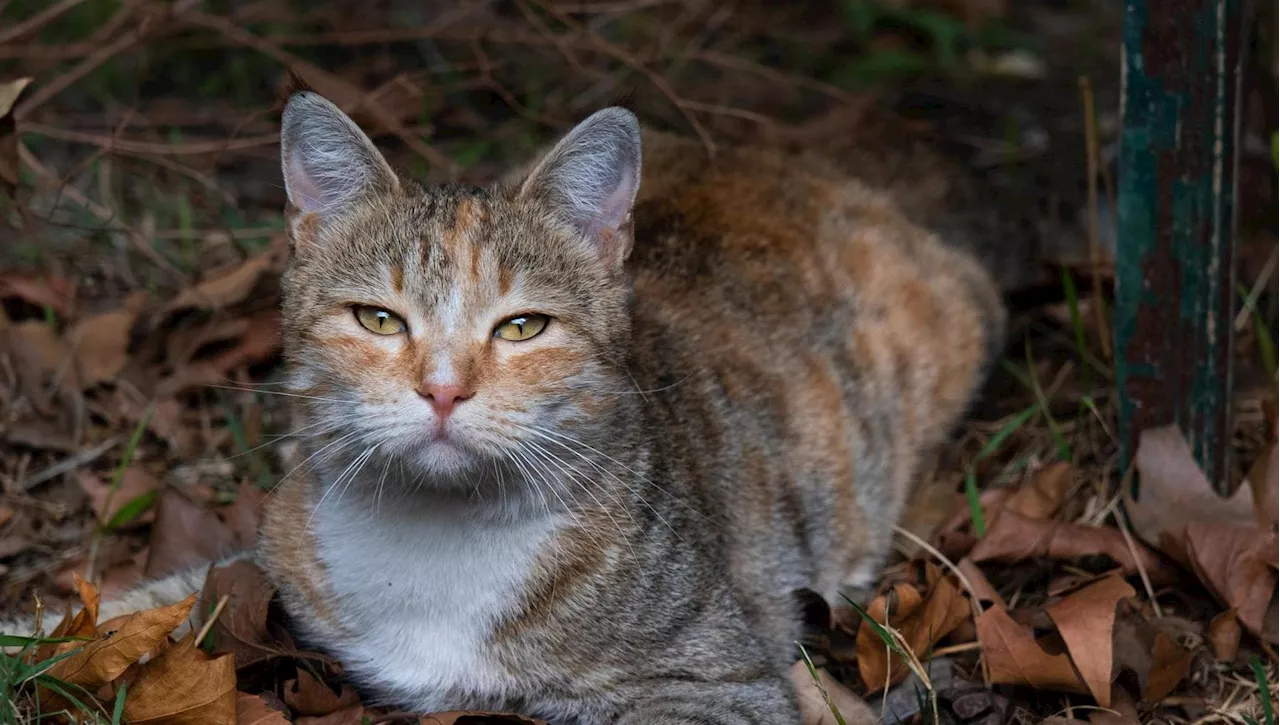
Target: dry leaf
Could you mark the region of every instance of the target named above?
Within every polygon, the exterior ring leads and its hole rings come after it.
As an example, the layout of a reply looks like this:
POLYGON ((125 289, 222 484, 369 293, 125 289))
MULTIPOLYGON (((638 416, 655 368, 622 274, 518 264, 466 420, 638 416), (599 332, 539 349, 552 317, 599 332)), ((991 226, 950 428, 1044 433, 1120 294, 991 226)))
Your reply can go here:
POLYGON ((251 562, 242 560, 211 568, 206 578, 199 611, 209 613, 223 596, 227 596, 227 604, 210 631, 216 651, 233 653, 238 667, 245 667, 282 652, 281 648, 273 645, 267 629, 268 610, 275 591, 260 568, 251 562))
POLYGON ((124 708, 124 719, 132 725, 147 723, 151 725, 236 725, 237 718, 236 680, 234 658, 226 654, 210 655, 195 646, 193 632, 139 669, 139 675, 128 690, 124 708))
POLYGON ((1007 606, 1004 600, 991 584, 983 572, 970 557, 966 557, 957 562, 957 567, 964 575, 974 590, 973 594, 982 602, 1003 607, 1007 606))
POLYGON ((20 179, 18 151, 18 135, 16 131, 16 123, 12 111, 20 95, 31 81, 30 76, 11 80, 0 83, 0 187, 8 197, 20 179))
POLYGON ((323 716, 316 717, 312 716, 304 716, 296 719, 296 725, 362 725, 364 717, 364 707, 357 704, 342 710, 323 716))
POLYGON ((17 100, 25 88, 30 84, 33 79, 29 77, 24 77, 0 83, 0 117, 9 115, 11 111, 16 104, 17 100))
POLYGON ((1241 623, 1254 634, 1272 643, 1277 641, 1277 619, 1275 614, 1277 591, 1277 535, 1265 535, 1255 526, 1235 526, 1213 523, 1192 523, 1185 527, 1187 552, 1195 572, 1211 591, 1228 606, 1234 608, 1241 623))
POLYGON ((1251 492, 1256 503, 1255 510, 1259 526, 1272 531, 1277 523, 1277 517, 1280 513, 1280 503, 1277 499, 1280 495, 1278 479, 1280 475, 1280 448, 1274 443, 1270 449, 1256 460, 1247 477, 1251 492))
POLYGON ((1141 433, 1135 462, 1140 478, 1139 499, 1134 499, 1126 486, 1125 507, 1135 531, 1142 539, 1181 559, 1186 525, 1194 522, 1246 525, 1256 522, 1253 495, 1250 486, 1241 486, 1232 498, 1224 499, 1215 492, 1196 462, 1184 437, 1176 424, 1145 430, 1141 433))
MULTIPOLYGON (((991 523, 984 537, 980 539, 969 555, 976 562, 993 560, 997 561, 1014 562, 1044 557, 1071 560, 1087 556, 1106 555, 1124 568, 1126 574, 1136 573, 1139 567, 1120 530, 1059 521, 1030 519, 1012 510, 1005 510, 991 523)), ((1155 554, 1137 543, 1135 547, 1143 568, 1152 579, 1161 580, 1165 566, 1155 554)))
POLYGON ((1108 707, 1110 703, 1113 658, 1112 639, 1117 602, 1135 595, 1133 588, 1121 578, 1113 575, 1080 590, 1048 607, 1047 612, 1054 622, 1067 647, 1072 660, 1099 706, 1108 707))
POLYGON ((289 725, 290 721, 283 712, 276 708, 260 695, 253 695, 242 692, 236 692, 236 725, 289 725))
POLYGON ((1193 653, 1181 647, 1163 632, 1156 632, 1151 665, 1146 680, 1143 693, 1143 700, 1149 703, 1156 703, 1172 692, 1188 673, 1192 661, 1193 653))
POLYGON ((113 379, 124 367, 129 358, 130 331, 138 314, 133 310, 117 310, 86 318, 68 330, 66 337, 72 347, 80 388, 85 389, 113 379))
POLYGON ((235 550, 234 536, 229 528, 212 512, 201 505, 192 502, 175 490, 167 489, 160 495, 156 508, 156 520, 152 529, 151 548, 145 571, 147 578, 155 578, 217 560, 235 550))
POLYGON ((144 655, 156 649, 187 617, 196 599, 194 594, 178 604, 131 614, 114 633, 90 643, 77 653, 55 664, 49 671, 50 676, 92 691, 113 680, 144 655))
POLYGON ((296 712, 303 715, 318 716, 327 715, 347 708, 360 702, 355 690, 344 683, 340 685, 340 689, 337 693, 327 684, 303 669, 299 669, 297 679, 286 681, 283 692, 285 703, 296 712))
POLYGON ((788 673, 789 678, 796 691, 801 712, 803 725, 837 725, 837 721, 823 695, 823 690, 848 725, 875 725, 879 718, 864 701, 822 669, 817 669, 818 677, 816 682, 803 660, 792 665, 788 673))
POLYGON ((20 374, 25 372, 33 376, 42 383, 59 373, 64 373, 64 381, 74 380, 74 371, 66 369, 71 356, 71 347, 60 338, 52 327, 40 321, 28 320, 8 327, 8 348, 16 356, 20 374))
POLYGON ((47 307, 59 316, 64 318, 72 315, 75 309, 76 288, 74 284, 64 278, 45 275, 31 277, 14 273, 0 275, 0 297, 9 298, 18 298, 35 307, 47 307))
POLYGON ((250 296, 262 277, 277 263, 278 259, 274 251, 252 256, 239 265, 223 272, 193 287, 183 291, 164 307, 167 313, 179 310, 193 308, 208 310, 216 310, 226 308, 242 302, 250 296))
POLYGON ((254 545, 261 513, 262 504, 265 499, 265 491, 245 480, 238 489, 236 498, 232 505, 226 509, 224 519, 231 530, 237 546, 247 549, 254 545))
POLYGON ((1209 624, 1206 638, 1217 662, 1231 662, 1235 660, 1240 648, 1242 630, 1235 611, 1230 608, 1214 617, 1209 624))
MULTIPOLYGON (((110 495, 111 485, 97 476, 87 471, 76 471, 76 478, 81 488, 88 497, 98 521, 104 523, 110 521, 123 506, 137 497, 161 487, 161 482, 149 473, 137 466, 130 466, 124 472, 121 478, 120 485, 114 495, 110 495), (106 508, 110 497, 110 509, 106 508)), ((147 511, 134 522, 139 523, 150 521, 152 517, 152 511, 147 511)))
MULTIPOLYGON (((876 598, 867 607, 867 614, 876 621, 898 630, 912 652, 923 655, 970 616, 970 604, 949 577, 942 576, 935 565, 928 563, 926 569, 927 596, 923 597, 914 587, 906 583, 899 584, 888 594, 876 598), (890 603, 894 604, 891 616, 885 616, 890 603)), ((904 680, 911 671, 901 657, 890 652, 871 626, 859 626, 857 637, 858 669, 865 685, 872 690, 886 686, 886 677, 890 686, 904 680)))
POLYGON ((1023 685, 1035 688, 1087 694, 1089 690, 1076 672, 1067 653, 1051 653, 1045 650, 1028 629, 1014 621, 1005 609, 992 607, 979 616, 976 623, 979 636, 983 646, 983 656, 989 666, 992 683, 1023 685))
POLYGON ((1033 519, 1047 519, 1058 509, 1073 484, 1073 467, 1065 462, 1055 462, 1037 471, 1030 481, 1022 486, 1003 504, 1003 508, 1033 519))

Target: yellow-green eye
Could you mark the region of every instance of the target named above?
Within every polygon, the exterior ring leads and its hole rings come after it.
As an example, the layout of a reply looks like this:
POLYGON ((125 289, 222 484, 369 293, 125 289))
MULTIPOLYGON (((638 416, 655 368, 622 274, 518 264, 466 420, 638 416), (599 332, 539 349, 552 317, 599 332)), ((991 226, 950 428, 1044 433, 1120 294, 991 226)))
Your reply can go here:
POLYGON ((508 341, 520 341, 529 339, 539 334, 546 326, 549 320, 548 316, 536 314, 527 314, 512 318, 500 324, 495 331, 496 336, 508 341))
POLYGON ((363 327, 376 334, 383 335, 392 335, 404 331, 406 326, 403 320, 398 316, 386 310, 367 306, 357 306, 354 310, 356 318, 363 327))

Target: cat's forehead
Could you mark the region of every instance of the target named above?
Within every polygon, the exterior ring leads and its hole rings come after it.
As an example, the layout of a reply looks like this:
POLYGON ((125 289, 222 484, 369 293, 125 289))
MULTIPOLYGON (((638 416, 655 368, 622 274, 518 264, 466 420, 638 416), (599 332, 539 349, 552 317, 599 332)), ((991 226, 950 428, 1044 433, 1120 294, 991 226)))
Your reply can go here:
POLYGON ((581 265, 566 256, 564 245, 555 243, 556 228, 529 206, 512 201, 504 191, 458 184, 431 188, 409 188, 402 197, 377 210, 353 231, 364 240, 358 246, 372 266, 370 272, 390 287, 390 291, 432 306, 463 289, 485 297, 515 295, 523 288, 572 287, 581 265))

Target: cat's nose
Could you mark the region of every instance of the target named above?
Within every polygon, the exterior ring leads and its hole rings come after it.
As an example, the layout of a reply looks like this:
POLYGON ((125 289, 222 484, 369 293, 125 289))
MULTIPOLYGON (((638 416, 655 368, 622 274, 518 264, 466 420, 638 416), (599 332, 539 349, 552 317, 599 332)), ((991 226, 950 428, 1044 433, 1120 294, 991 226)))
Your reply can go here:
POLYGON ((434 383, 422 383, 417 391, 433 408, 437 416, 442 420, 448 417, 458 403, 470 397, 472 393, 461 385, 449 383, 444 384, 434 383))

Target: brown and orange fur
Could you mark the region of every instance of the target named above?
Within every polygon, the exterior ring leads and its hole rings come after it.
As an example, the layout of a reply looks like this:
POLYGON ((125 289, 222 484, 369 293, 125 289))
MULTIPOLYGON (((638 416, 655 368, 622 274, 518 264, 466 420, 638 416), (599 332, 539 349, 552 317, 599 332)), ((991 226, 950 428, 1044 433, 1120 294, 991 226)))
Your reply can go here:
POLYGON ((800 630, 793 591, 810 588, 830 601, 873 582, 921 462, 962 414, 1001 340, 1004 317, 997 288, 976 261, 908 218, 891 198, 812 158, 766 149, 724 149, 711 161, 694 141, 658 134, 640 135, 631 114, 614 109, 586 121, 536 169, 490 187, 423 187, 394 173, 338 110, 309 92, 290 101, 284 137, 294 259, 284 281, 285 348, 304 422, 313 427, 308 462, 284 483, 266 511, 257 558, 276 584, 300 634, 343 658, 351 675, 378 697, 407 707, 510 708, 557 722, 658 724, 799 722, 793 694, 784 677, 800 630), (375 336, 353 321, 352 304, 385 308, 407 322, 403 337, 375 336), (547 314, 546 331, 520 343, 486 335, 504 316, 547 314), (420 397, 441 379, 465 392, 451 418, 431 417, 420 397), (472 638, 468 616, 485 624, 472 638), (364 653, 391 650, 385 661, 364 653))

